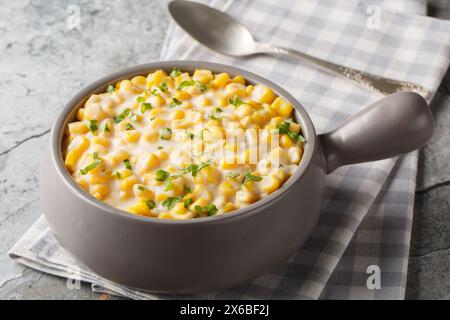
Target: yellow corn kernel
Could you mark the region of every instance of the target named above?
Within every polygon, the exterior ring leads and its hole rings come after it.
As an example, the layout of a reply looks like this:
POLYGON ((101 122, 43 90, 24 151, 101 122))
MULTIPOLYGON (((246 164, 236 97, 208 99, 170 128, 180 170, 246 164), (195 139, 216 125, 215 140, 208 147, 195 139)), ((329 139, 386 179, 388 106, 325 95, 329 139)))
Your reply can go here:
POLYGON ((262 85, 256 85, 252 93, 255 100, 261 103, 271 103, 275 100, 276 96, 272 89, 266 86, 262 85))
POLYGON ((195 201, 189 206, 190 210, 195 211, 195 207, 198 206, 202 207, 202 208, 208 205, 209 201, 207 199, 203 198, 199 198, 195 201))
POLYGON ((200 106, 204 107, 209 106, 211 106, 211 100, 208 98, 204 96, 202 96, 198 99, 200 100, 199 102, 200 106))
POLYGON ((109 194, 110 190, 109 186, 106 184, 92 184, 90 187, 90 193, 95 197, 100 200, 102 200, 109 194))
POLYGON ((278 169, 274 174, 275 177, 279 180, 280 184, 280 185, 284 183, 287 179, 288 177, 285 171, 281 169, 278 169))
POLYGON ((232 83, 234 82, 227 84, 225 88, 225 93, 228 97, 232 98, 235 96, 244 97, 247 95, 246 86, 239 83, 232 83))
POLYGON ((145 163, 147 171, 148 170, 150 170, 160 165, 160 161, 158 157, 155 154, 151 153, 147 156, 146 163, 145 163))
POLYGON ((221 183, 219 186, 219 193, 227 199, 234 196, 237 190, 236 190, 230 182, 225 180, 226 181, 221 182, 221 183))
POLYGON ((277 112, 280 116, 287 117, 291 115, 293 108, 292 104, 291 104, 281 97, 279 97, 275 99, 271 105, 271 108, 277 111, 277 112))
POLYGON ((65 161, 65 165, 72 174, 76 169, 76 165, 82 153, 77 150, 72 150, 67 153, 65 161))
POLYGON ((126 210, 131 213, 138 215, 147 216, 154 216, 154 214, 152 214, 151 210, 144 201, 140 201, 136 203, 127 208, 126 210))
POLYGON ((195 199, 199 199, 201 198, 205 200, 206 201, 211 201, 212 199, 212 194, 207 190, 206 189, 204 185, 195 185, 195 186, 192 193, 195 199))
POLYGON ((140 199, 153 200, 155 195, 153 191, 147 188, 140 184, 135 184, 133 187, 133 191, 135 196, 140 199))
POLYGON ((150 129, 161 129, 167 127, 167 121, 164 119, 160 118, 156 118, 151 122, 150 127, 150 129))
POLYGON ((119 179, 125 179, 133 175, 133 172, 130 170, 125 168, 121 168, 123 169, 120 169, 115 172, 117 174, 118 172, 118 175, 117 176, 121 178, 119 179))
POLYGON ((205 84, 209 83, 213 78, 213 76, 210 70, 198 69, 194 71, 193 77, 192 77, 194 81, 198 81, 205 84))
POLYGON ((280 187, 280 183, 278 179, 273 175, 269 175, 269 176, 264 177, 260 184, 259 183, 261 190, 262 190, 268 194, 272 193, 280 187))
POLYGON ((290 161, 289 157, 286 151, 283 149, 279 147, 278 147, 274 149, 270 152, 270 154, 269 159, 272 164, 288 164, 290 161))
POLYGON ((139 139, 141 134, 139 131, 135 130, 128 130, 123 133, 123 138, 126 142, 133 143, 137 142, 139 139))
POLYGON ((293 164, 299 164, 301 160, 303 152, 302 148, 299 146, 292 146, 292 147, 288 149, 288 153, 290 161, 293 164))
POLYGON ((79 108, 77 111, 77 120, 82 121, 84 118, 84 110, 85 112, 84 108, 79 108))
POLYGON ((185 113, 181 110, 176 110, 174 111, 173 111, 171 116, 173 120, 174 119, 183 119, 185 117, 185 113))
POLYGON ((85 178, 79 177, 76 180, 76 181, 85 191, 89 191, 89 187, 90 185, 88 181, 85 178))
POLYGON ((207 128, 214 127, 219 127, 220 125, 220 121, 216 120, 209 120, 206 122, 206 126, 207 128))
POLYGON ((158 218, 163 219, 174 219, 174 217, 169 212, 165 212, 160 214, 159 214, 158 218))
POLYGON ((301 125, 297 123, 293 122, 291 122, 290 125, 290 130, 296 133, 299 133, 301 129, 301 125))
POLYGON ((288 135, 284 134, 281 137, 280 142, 281 146, 286 149, 291 147, 294 146, 294 142, 292 140, 288 135))
POLYGON ((189 100, 191 97, 191 96, 188 92, 184 91, 177 91, 174 96, 177 99, 181 101, 189 100))
POLYGON ((131 79, 131 83, 137 86, 144 88, 147 82, 147 79, 145 77, 141 76, 136 76, 131 79))
POLYGON ((227 203, 223 206, 223 210, 224 212, 228 212, 236 210, 236 206, 233 203, 229 202, 227 203))
POLYGON ((192 126, 193 126, 193 122, 189 121, 187 121, 184 119, 173 119, 171 123, 173 128, 178 129, 183 129, 188 128, 192 126))
POLYGON ((111 178, 111 174, 109 173, 103 173, 93 174, 91 173, 89 174, 90 178, 90 183, 93 184, 106 184, 110 182, 111 178))
POLYGON ((165 193, 157 193, 155 199, 155 200, 159 202, 163 202, 165 200, 169 197, 169 195, 165 193))
POLYGON ((106 115, 101 106, 99 103, 93 103, 95 102, 90 103, 86 102, 84 109, 84 114, 83 118, 87 120, 96 120, 99 122, 104 119, 106 115))
POLYGON ((228 74, 226 73, 216 74, 215 78, 212 83, 214 88, 221 88, 228 84, 228 83, 230 79, 228 74))
POLYGON ((166 77, 168 75, 162 70, 158 70, 151 74, 146 78, 148 79, 147 86, 149 88, 153 86, 154 85, 160 85, 166 77))
POLYGON ((248 116, 244 117, 241 121, 240 119, 240 122, 246 129, 251 123, 251 119, 250 116, 248 116))
POLYGON ((248 192, 255 193, 257 192, 257 188, 256 187, 255 182, 251 181, 248 181, 242 184, 242 189, 248 192))
POLYGON ((162 108, 152 108, 154 109, 150 110, 150 117, 158 117, 166 114, 166 110, 162 108))
POLYGON ((69 123, 68 127, 71 134, 83 134, 88 132, 89 130, 88 126, 84 123, 80 121, 79 122, 75 122, 69 123))
POLYGON ((158 157, 161 162, 167 160, 169 156, 169 155, 166 151, 162 150, 158 150, 153 153, 158 157))
POLYGON ((249 104, 242 104, 236 109, 235 114, 240 118, 238 119, 243 119, 244 117, 249 116, 252 112, 253 109, 252 108, 249 104))
POLYGON ((133 175, 123 179, 121 179, 119 185, 120 190, 123 191, 131 191, 133 186, 134 185, 138 183, 139 183, 138 179, 133 175))
POLYGON ((81 153, 86 150, 89 146, 89 140, 84 136, 76 136, 71 142, 68 146, 68 148, 67 148, 69 151, 74 150, 76 150, 81 153))
POLYGON ((175 83, 172 77, 168 76, 167 76, 164 81, 167 84, 168 88, 173 89, 175 88, 175 83))
POLYGON ((244 85, 245 85, 246 82, 244 77, 240 76, 235 76, 232 80, 232 82, 237 83, 244 85))
POLYGON ((250 204, 258 200, 258 198, 256 194, 243 190, 239 190, 241 191, 236 192, 236 200, 238 200, 240 202, 250 204))
POLYGON ((128 152, 123 149, 117 149, 111 153, 106 157, 109 162, 111 166, 117 165, 117 164, 122 162, 129 157, 129 156, 128 152))
POLYGON ((194 216, 193 212, 189 211, 186 207, 185 209, 183 202, 180 202, 176 204, 169 212, 175 220, 176 219, 186 219, 193 218, 194 216))
POLYGON ((254 86, 253 85, 249 85, 246 87, 246 91, 249 96, 254 90, 254 86))
POLYGON ((109 140, 103 137, 102 137, 97 136, 92 139, 93 144, 98 145, 104 146, 105 147, 109 147, 109 140))
POLYGON ((154 130, 150 130, 149 132, 144 135, 145 140, 152 143, 157 141, 159 139, 159 135, 158 131, 154 130))

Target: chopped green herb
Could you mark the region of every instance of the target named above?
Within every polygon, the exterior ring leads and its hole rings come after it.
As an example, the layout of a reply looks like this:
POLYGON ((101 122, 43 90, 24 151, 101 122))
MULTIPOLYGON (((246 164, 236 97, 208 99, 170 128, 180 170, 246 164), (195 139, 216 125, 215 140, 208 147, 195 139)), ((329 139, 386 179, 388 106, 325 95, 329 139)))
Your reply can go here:
POLYGON ((235 179, 236 178, 241 174, 238 173, 230 172, 226 174, 226 177, 231 179, 235 179))
POLYGON ((164 148, 162 146, 158 146, 157 149, 160 150, 164 148))
POLYGON ((194 139, 194 134, 190 132, 189 133, 186 129, 186 134, 191 140, 194 139))
POLYGON ((198 168, 197 172, 201 170, 206 167, 210 166, 211 164, 211 160, 206 161, 208 162, 201 162, 200 166, 198 168))
POLYGON ((290 139, 296 143, 298 142, 303 143, 307 140, 302 136, 302 135, 295 132, 290 129, 290 121, 288 121, 284 120, 282 123, 278 124, 276 128, 277 128, 280 134, 287 134, 290 138, 290 139))
POLYGON ((177 196, 179 197, 169 197, 162 202, 162 206, 166 207, 168 210, 172 209, 175 205, 177 203, 181 201, 182 200, 182 196, 177 196))
POLYGON ((137 103, 141 103, 145 101, 146 98, 142 96, 138 96, 136 99, 137 103))
POLYGON ((110 129, 108 123, 106 122, 103 128, 103 131, 106 132, 110 132, 110 129))
POLYGON ((203 140, 204 138, 204 137, 203 134, 204 136, 204 131, 212 132, 208 129, 206 128, 202 128, 204 129, 201 129, 200 134, 200 139, 203 140))
POLYGON ((164 82, 162 83, 157 87, 163 92, 168 92, 168 88, 166 83, 164 82))
POLYGON ((215 110, 215 111, 220 113, 223 112, 223 111, 224 110, 219 107, 218 106, 215 110))
POLYGON ((229 103, 236 107, 238 107, 243 104, 246 103, 240 99, 239 96, 235 95, 233 98, 229 98, 229 103))
POLYGON ((140 185, 138 185, 137 188, 139 191, 145 191, 145 190, 144 186, 140 185))
POLYGON ((184 192, 187 193, 191 193, 192 191, 192 187, 190 186, 184 185, 184 192))
POLYGON ((131 110, 128 108, 127 107, 124 111, 117 116, 114 117, 114 121, 115 123, 119 123, 123 120, 130 115, 131 110))
POLYGON ((113 85, 109 84, 106 88, 106 90, 108 93, 112 93, 114 90, 115 89, 113 85))
POLYGON ((218 211, 217 207, 213 204, 207 204, 209 205, 205 206, 205 211, 207 212, 208 216, 212 216, 216 214, 218 211))
POLYGON ((165 128, 161 130, 161 136, 160 134, 161 139, 166 140, 170 140, 170 139, 172 135, 172 129, 170 128, 165 128))
POLYGON ((174 67, 171 73, 170 72, 170 77, 174 78, 180 75, 181 73, 179 69, 180 68, 174 67))
POLYGON ((185 87, 191 86, 195 85, 195 81, 191 80, 186 80, 184 81, 183 81, 178 85, 177 90, 179 91, 183 89, 185 87))
POLYGON ((166 180, 165 187, 164 191, 169 191, 173 189, 172 177, 170 177, 166 180))
POLYGON ((166 181, 166 179, 168 179, 170 174, 168 174, 170 173, 161 169, 160 169, 156 171, 156 175, 155 180, 158 181, 166 181))
POLYGON ((217 117, 213 111, 209 116, 210 119, 215 120, 219 120, 223 118, 221 117, 217 117))
POLYGON ((200 82, 196 82, 195 84, 201 91, 203 93, 208 90, 208 86, 200 82))
POLYGON ((121 176, 120 172, 116 171, 113 175, 114 178, 118 180, 122 179, 121 178, 121 176))
POLYGON ((89 165, 82 169, 80 169, 80 173, 83 175, 85 175, 90 171, 95 168, 99 165, 100 165, 101 161, 101 160, 98 156, 98 152, 94 152, 93 155, 93 159, 94 161, 90 164, 89 165))
POLYGON ((242 181, 242 184, 244 184, 249 181, 253 181, 257 182, 262 180, 263 179, 262 177, 253 175, 249 172, 245 174, 242 181))
POLYGON ((130 118, 131 121, 136 122, 137 122, 138 117, 137 114, 132 113, 129 118, 130 118))
POLYGON ((156 206, 156 204, 154 200, 148 200, 145 202, 147 206, 150 210, 155 208, 156 206))
POLYGON ((171 103, 169 107, 171 108, 175 108, 174 107, 181 104, 182 102, 175 98, 173 98, 171 103))
POLYGON ((193 203, 193 199, 191 198, 187 198, 189 199, 185 199, 184 202, 184 207, 187 208, 188 208, 189 205, 193 203))
POLYGON ((129 122, 126 126, 126 130, 128 131, 129 130, 134 130, 134 126, 130 123, 129 122))
POLYGON ((132 169, 129 159, 125 159, 124 162, 125 166, 128 170, 132 170, 132 169))
POLYGON ((157 89, 153 89, 151 92, 152 95, 158 96, 159 94, 158 90, 157 89))
POLYGON ((194 210, 198 213, 202 213, 203 212, 203 208, 201 206, 197 205, 194 207, 194 210))
POLYGON ((152 108, 152 104, 148 102, 145 102, 141 104, 141 113, 145 113, 145 111, 153 109, 152 108))
POLYGON ((98 131, 98 125, 97 120, 89 120, 89 127, 91 132, 94 133, 98 131))

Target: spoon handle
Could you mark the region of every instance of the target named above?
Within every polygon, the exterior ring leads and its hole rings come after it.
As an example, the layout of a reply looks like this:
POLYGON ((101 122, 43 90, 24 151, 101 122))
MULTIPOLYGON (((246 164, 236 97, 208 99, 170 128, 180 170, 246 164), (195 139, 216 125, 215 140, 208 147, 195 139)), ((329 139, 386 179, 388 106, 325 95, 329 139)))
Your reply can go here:
POLYGON ((428 98, 430 94, 429 90, 417 84, 409 82, 380 77, 369 73, 346 67, 329 62, 303 53, 292 49, 275 46, 271 44, 260 43, 258 47, 258 52, 279 55, 285 55, 291 57, 296 58, 313 65, 326 72, 351 80, 358 85, 376 92, 386 95, 401 91, 413 91, 420 94, 425 98, 428 98))

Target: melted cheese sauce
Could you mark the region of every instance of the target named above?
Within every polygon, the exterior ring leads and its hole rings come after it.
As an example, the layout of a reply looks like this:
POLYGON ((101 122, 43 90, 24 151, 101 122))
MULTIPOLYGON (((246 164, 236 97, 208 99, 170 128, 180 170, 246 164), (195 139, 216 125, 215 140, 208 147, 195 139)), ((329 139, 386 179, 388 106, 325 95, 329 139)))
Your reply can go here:
POLYGON ((231 78, 227 73, 214 74, 208 70, 196 70, 192 75, 174 69, 170 75, 161 70, 150 73, 147 77, 139 76, 107 86, 107 92, 91 96, 77 114, 78 121, 69 123, 63 148, 66 167, 80 186, 99 200, 117 208, 139 215, 170 219, 183 219, 224 214, 249 205, 280 188, 297 168, 301 160, 305 141, 301 134, 301 127, 292 118, 293 106, 283 98, 276 95, 271 88, 261 85, 249 85, 241 75, 231 78))

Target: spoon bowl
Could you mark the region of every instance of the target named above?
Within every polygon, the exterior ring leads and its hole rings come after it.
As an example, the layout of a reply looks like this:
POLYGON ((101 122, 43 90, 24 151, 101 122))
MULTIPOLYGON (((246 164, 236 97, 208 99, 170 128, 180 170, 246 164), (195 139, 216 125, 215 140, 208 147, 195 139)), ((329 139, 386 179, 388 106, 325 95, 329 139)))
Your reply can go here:
POLYGON ((195 39, 202 44, 211 49, 226 55, 237 56, 244 56, 256 53, 257 48, 257 44, 251 33, 246 27, 230 16, 220 11, 205 5, 189 1, 182 1, 176 0, 169 3, 168 7, 171 15, 178 24, 195 39))

